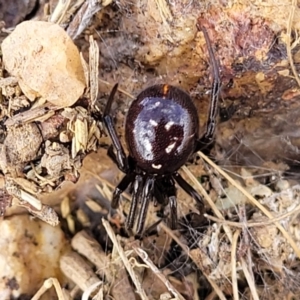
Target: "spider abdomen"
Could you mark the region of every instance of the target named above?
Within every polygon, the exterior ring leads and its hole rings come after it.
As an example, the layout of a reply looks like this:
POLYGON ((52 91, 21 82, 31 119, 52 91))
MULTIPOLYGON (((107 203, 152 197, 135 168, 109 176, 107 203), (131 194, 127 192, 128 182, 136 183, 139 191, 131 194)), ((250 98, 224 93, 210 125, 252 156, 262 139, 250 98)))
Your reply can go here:
POLYGON ((128 149, 131 157, 135 160, 138 167, 148 173, 155 174, 171 174, 180 168, 188 159, 195 149, 195 144, 198 138, 198 132, 199 124, 197 111, 189 95, 180 89, 176 87, 168 85, 156 85, 143 90, 132 103, 129 109, 125 124, 126 132, 125 132, 128 149))

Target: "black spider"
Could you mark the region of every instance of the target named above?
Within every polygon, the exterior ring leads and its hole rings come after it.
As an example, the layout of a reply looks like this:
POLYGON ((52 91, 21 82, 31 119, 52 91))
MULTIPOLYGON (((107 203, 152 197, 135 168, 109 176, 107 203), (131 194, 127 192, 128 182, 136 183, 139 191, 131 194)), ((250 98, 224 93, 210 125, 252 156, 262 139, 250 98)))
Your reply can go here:
POLYGON ((108 154, 118 167, 125 175, 113 193, 112 208, 118 208, 121 194, 131 185, 132 189, 132 202, 126 222, 126 229, 133 229, 138 203, 141 203, 137 224, 137 235, 142 233, 149 202, 155 197, 156 201, 165 205, 169 203, 171 210, 171 228, 175 229, 177 222, 177 207, 175 182, 195 199, 201 212, 203 208, 203 201, 201 197, 180 175, 177 170, 197 151, 211 143, 214 135, 220 86, 219 69, 205 28, 201 28, 207 44, 213 71, 213 80, 209 113, 205 134, 199 140, 198 133, 199 123, 197 111, 189 95, 179 88, 165 84, 152 86, 142 91, 132 103, 129 109, 125 125, 125 134, 129 154, 127 158, 114 127, 113 120, 110 114, 111 107, 118 85, 116 84, 112 90, 105 108, 103 119, 112 143, 108 150, 108 154))

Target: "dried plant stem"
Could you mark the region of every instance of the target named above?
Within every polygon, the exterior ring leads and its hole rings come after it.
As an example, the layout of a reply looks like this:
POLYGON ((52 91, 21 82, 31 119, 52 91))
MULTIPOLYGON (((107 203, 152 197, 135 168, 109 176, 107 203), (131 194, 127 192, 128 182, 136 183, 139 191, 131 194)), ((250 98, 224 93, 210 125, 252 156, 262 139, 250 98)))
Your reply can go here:
POLYGON ((247 267, 247 263, 246 262, 243 258, 239 261, 241 261, 242 268, 247 281, 251 292, 252 299, 257 300, 259 300, 259 296, 258 296, 256 288, 255 283, 247 267))
POLYGON ((108 257, 99 244, 95 239, 90 236, 84 231, 79 231, 73 238, 71 242, 72 248, 82 255, 86 257, 90 261, 97 267, 99 273, 104 277, 102 273, 104 273, 105 277, 108 282, 113 282, 113 275, 109 267, 110 261, 108 257))
POLYGON ((153 272, 165 285, 169 291, 170 292, 174 295, 175 299, 177 299, 184 300, 184 299, 181 294, 180 294, 166 277, 154 264, 151 260, 148 255, 144 250, 139 247, 135 246, 137 245, 132 245, 132 247, 134 250, 141 258, 145 263, 153 272))
POLYGON ((57 296, 59 300, 66 300, 70 299, 67 295, 63 293, 62 289, 59 282, 56 278, 47 278, 49 279, 45 280, 42 286, 32 298, 32 300, 37 300, 41 298, 44 293, 48 290, 53 286, 54 286, 57 296))
POLYGON ((90 47, 89 48, 89 65, 90 93, 90 97, 91 105, 94 106, 96 101, 98 97, 99 82, 98 78, 99 76, 99 56, 100 56, 99 52, 99 48, 97 43, 94 39, 92 35, 89 38, 90 47))
MULTIPOLYGON (((132 99, 135 99, 135 97, 131 94, 124 90, 119 87, 118 86, 118 91, 122 93, 132 99)), ((109 82, 102 79, 99 79, 100 82, 104 83, 104 84, 112 87, 113 85, 109 82)))
POLYGON ((92 286, 100 281, 96 275, 91 265, 77 253, 74 251, 70 251, 60 256, 60 268, 65 275, 78 286, 79 286, 82 291, 86 291, 92 286))
POLYGON ((295 10, 296 6, 297 8, 297 0, 292 0, 292 2, 290 8, 290 13, 288 19, 287 27, 286 42, 286 46, 288 59, 293 73, 295 79, 300 87, 300 80, 296 69, 294 64, 291 50, 291 39, 292 23, 294 18, 295 10))
MULTIPOLYGON (((159 226, 162 229, 180 246, 183 250, 192 260, 197 266, 200 269, 198 270, 202 270, 201 266, 199 266, 199 263, 191 254, 189 247, 182 242, 167 225, 162 222, 159 226)), ((216 283, 205 274, 205 272, 203 272, 204 275, 211 285, 213 289, 221 300, 226 300, 226 298, 222 291, 216 283)))
POLYGON ((59 0, 51 16, 50 21, 54 23, 61 24, 70 6, 72 1, 70 0, 65 1, 59 0))
POLYGON ((275 218, 270 219, 263 222, 250 222, 244 223, 229 221, 222 219, 220 219, 210 215, 204 214, 205 217, 215 222, 216 222, 239 228, 240 228, 248 227, 246 228, 254 227, 258 227, 265 226, 269 225, 286 218, 292 215, 297 214, 300 212, 300 206, 299 204, 296 208, 275 218))
MULTIPOLYGON (((251 203, 257 207, 270 219, 274 219, 274 218, 270 211, 267 209, 259 202, 247 191, 237 182, 232 178, 205 155, 199 151, 196 153, 209 164, 227 180, 235 187, 247 197, 251 203)), ((295 242, 281 224, 277 222, 273 222, 276 226, 281 232, 295 252, 298 257, 299 259, 300 257, 300 250, 295 242)))
POLYGON ((80 300, 89 300, 91 298, 91 294, 94 293, 97 288, 103 284, 103 282, 99 281, 92 285, 86 290, 84 292, 82 296, 82 299, 80 300))
POLYGON ((123 249, 118 241, 116 236, 108 221, 104 219, 102 219, 103 226, 105 227, 106 231, 114 245, 114 246, 123 262, 125 267, 130 275, 131 278, 137 290, 137 292, 143 300, 147 300, 148 298, 139 281, 127 257, 123 249))
MULTIPOLYGON (((217 208, 215 204, 209 196, 205 190, 202 186, 197 179, 190 171, 186 166, 183 166, 182 169, 189 177, 193 182, 208 203, 212 209, 214 213, 218 216, 218 218, 225 221, 223 216, 219 209, 217 208)), ((230 241, 232 241, 232 233, 230 228, 224 223, 224 229, 230 241)))
POLYGON ((233 235, 233 238, 231 248, 231 262, 232 280, 233 294, 233 298, 234 300, 238 300, 239 299, 238 290, 237 275, 236 270, 236 266, 237 262, 236 261, 236 257, 237 241, 241 231, 238 228, 233 235))

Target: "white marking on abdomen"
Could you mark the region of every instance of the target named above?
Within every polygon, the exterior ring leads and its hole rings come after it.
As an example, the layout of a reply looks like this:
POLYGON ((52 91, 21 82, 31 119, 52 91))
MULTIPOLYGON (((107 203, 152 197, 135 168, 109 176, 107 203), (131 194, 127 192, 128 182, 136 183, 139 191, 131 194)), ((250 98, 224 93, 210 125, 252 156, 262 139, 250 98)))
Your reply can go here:
POLYGON ((176 142, 175 142, 171 144, 165 149, 165 152, 169 154, 175 146, 176 144, 176 142))
POLYGON ((157 127, 158 123, 154 120, 153 119, 149 119, 151 120, 149 121, 152 126, 157 127))
POLYGON ((165 128, 168 132, 170 129, 174 124, 174 122, 173 121, 169 121, 165 126, 165 128))
POLYGON ((163 166, 161 164, 155 165, 156 164, 152 164, 152 168, 157 169, 159 169, 163 166))

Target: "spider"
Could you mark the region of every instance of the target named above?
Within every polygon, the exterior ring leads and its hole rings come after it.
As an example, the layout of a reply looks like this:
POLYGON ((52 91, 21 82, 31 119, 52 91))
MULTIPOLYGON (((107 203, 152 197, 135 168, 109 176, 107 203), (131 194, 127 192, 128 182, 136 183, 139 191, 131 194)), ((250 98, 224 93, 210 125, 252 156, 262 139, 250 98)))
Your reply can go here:
POLYGON ((143 231, 147 210, 150 202, 155 197, 155 203, 159 202, 164 205, 170 204, 171 229, 175 229, 177 224, 177 207, 175 182, 189 195, 196 201, 200 212, 204 209, 204 204, 202 198, 189 183, 185 181, 177 171, 188 161, 195 152, 204 148, 213 141, 216 123, 216 117, 218 110, 219 91, 221 86, 218 63, 215 59, 206 29, 198 26, 198 30, 202 30, 206 41, 213 71, 213 79, 208 119, 204 135, 200 139, 198 135, 199 123, 197 111, 189 95, 179 88, 166 84, 154 85, 143 90, 132 103, 128 111, 125 123, 125 139, 130 154, 126 156, 122 145, 117 135, 110 112, 113 100, 118 88, 118 83, 113 87, 103 113, 103 122, 112 141, 112 145, 108 149, 108 155, 125 175, 113 192, 111 207, 116 209, 119 205, 121 195, 130 185, 132 190, 132 202, 125 224, 126 230, 131 230, 134 225, 139 202, 140 208, 137 223, 136 234, 140 235, 143 231))

